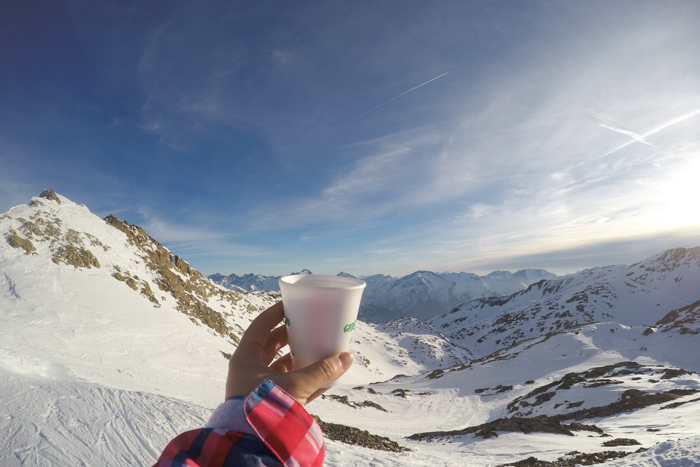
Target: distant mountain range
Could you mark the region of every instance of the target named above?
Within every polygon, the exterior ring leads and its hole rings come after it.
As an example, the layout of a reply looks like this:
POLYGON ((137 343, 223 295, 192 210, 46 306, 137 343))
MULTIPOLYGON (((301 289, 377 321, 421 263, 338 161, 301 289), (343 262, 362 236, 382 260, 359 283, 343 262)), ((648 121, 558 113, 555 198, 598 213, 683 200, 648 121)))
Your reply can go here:
MULTIPOLYGON (((325 465, 421 465, 425 466, 586 465, 604 462, 610 466, 700 465, 700 247, 671 249, 631 265, 602 266, 558 278, 540 269, 486 275, 419 272, 398 279, 381 275, 367 277, 367 302, 385 294, 396 311, 426 306, 425 296, 436 297, 447 308, 426 321, 406 316, 380 325, 358 321, 352 336, 353 365, 338 385, 306 407, 321 420, 327 441, 325 465)), ((110 215, 103 219, 55 192, 48 191, 0 216, 0 382, 0 433, 0 465, 151 465, 172 436, 205 424, 209 413, 222 399, 227 360, 251 320, 281 297, 273 289, 276 283, 250 275, 248 287, 264 283, 253 292, 230 290, 210 280, 139 227, 110 215)))
MULTIPOLYGON (((268 291, 275 291, 279 292, 279 279, 284 276, 266 276, 258 274, 247 274, 240 276, 233 274, 227 276, 217 273, 208 276, 208 278, 232 290, 246 291, 249 292, 265 290, 268 291)), ((299 274, 313 274, 307 269, 303 269, 302 271, 290 273, 290 275, 299 274)))
MULTIPOLYGON (((373 323, 381 323, 409 316, 422 320, 427 320, 438 314, 443 313, 458 305, 475 299, 508 295, 525 290, 532 284, 545 280, 557 279, 557 276, 542 269, 525 269, 513 273, 505 271, 496 271, 484 276, 479 276, 472 273, 439 273, 427 271, 418 271, 400 278, 380 274, 359 277, 368 284, 363 294, 359 317, 362 321, 373 323)), ((279 291, 278 279, 282 276, 266 276, 257 274, 231 275, 214 274, 207 277, 231 290, 248 291, 279 291)), ((307 268, 295 274, 312 274, 307 268)), ((355 277, 342 271, 339 276, 355 277)))
POLYGON ((591 323, 614 321, 630 326, 653 326, 670 310, 680 310, 700 299, 700 247, 672 249, 632 265, 618 265, 594 268, 553 280, 538 282, 524 290, 505 297, 490 297, 475 299, 427 321, 454 343, 468 347, 479 357, 504 347, 509 347, 525 340, 576 328, 591 323))

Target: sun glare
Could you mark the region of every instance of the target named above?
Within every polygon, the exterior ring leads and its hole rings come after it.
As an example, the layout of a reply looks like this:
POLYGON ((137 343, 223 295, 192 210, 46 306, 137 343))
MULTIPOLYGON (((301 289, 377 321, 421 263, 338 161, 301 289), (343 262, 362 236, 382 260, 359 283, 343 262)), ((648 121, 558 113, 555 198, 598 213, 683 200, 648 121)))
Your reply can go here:
POLYGON ((688 226, 697 224, 700 225, 700 164, 695 164, 679 172, 667 182, 662 194, 663 200, 662 210, 663 208, 662 218, 667 227, 675 227, 688 226))

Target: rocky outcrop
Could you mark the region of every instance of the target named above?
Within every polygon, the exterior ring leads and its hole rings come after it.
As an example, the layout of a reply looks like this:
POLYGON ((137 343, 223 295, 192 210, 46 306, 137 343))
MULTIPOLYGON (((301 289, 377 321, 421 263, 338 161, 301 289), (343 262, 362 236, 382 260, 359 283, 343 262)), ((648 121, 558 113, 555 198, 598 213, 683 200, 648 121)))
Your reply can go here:
MULTIPOLYGON (((416 433, 408 438, 415 440, 429 440, 437 438, 449 438, 470 434, 486 438, 498 436, 498 432, 515 432, 530 433, 537 432, 568 435, 572 436, 574 431, 586 430, 595 432, 600 435, 604 435, 603 431, 593 425, 583 425, 579 420, 607 417, 654 405, 675 401, 680 398, 697 393, 697 389, 687 385, 666 391, 656 392, 646 392, 636 389, 630 389, 623 391, 617 400, 605 406, 597 406, 571 411, 565 411, 582 406, 584 401, 555 405, 556 415, 548 415, 526 416, 532 413, 532 409, 549 401, 560 391, 567 391, 574 387, 593 388, 605 385, 623 383, 615 379, 636 375, 651 376, 667 380, 694 373, 678 368, 667 368, 659 366, 645 366, 636 362, 621 362, 598 367, 577 373, 568 373, 560 379, 535 388, 524 395, 513 399, 507 406, 509 417, 497 419, 486 423, 457 430, 416 433), (570 420, 575 420, 569 424, 562 423, 570 420)), ((513 390, 508 385, 490 389, 477 389, 476 393, 488 396, 513 390)), ((669 404, 661 409, 674 408, 679 405, 669 404)))
MULTIPOLYGON (((236 344, 239 339, 237 333, 230 329, 221 313, 214 311, 207 303, 209 298, 217 296, 233 304, 241 300, 241 293, 225 290, 216 286, 183 259, 173 254, 150 236, 141 228, 119 219, 112 214, 104 219, 107 224, 126 234, 128 244, 134 246, 141 252, 141 256, 145 263, 156 276, 156 284, 160 290, 169 294, 177 300, 177 310, 187 315, 195 322, 203 324, 223 336, 229 337, 236 344)), ((136 277, 131 277, 126 271, 118 271, 114 275, 115 279, 122 281, 135 290, 139 290, 153 302, 159 303, 145 281, 141 281, 136 277)), ((260 311, 253 307, 246 310, 252 313, 260 311)))
POLYGON ((14 248, 20 248, 24 250, 26 254, 30 254, 36 251, 36 249, 32 242, 29 240, 21 237, 15 233, 11 233, 7 238, 8 244, 14 248))
POLYGON ((60 198, 58 196, 53 190, 47 189, 40 194, 40 197, 46 199, 54 201, 60 204, 61 202, 60 198))
POLYGON ((250 300, 241 293, 224 289, 210 281, 184 260, 161 245, 141 228, 112 216, 103 219, 108 225, 124 233, 125 237, 114 232, 102 237, 106 227, 84 206, 76 204, 50 190, 45 190, 27 206, 21 207, 1 216, 4 229, 1 235, 10 246, 27 254, 38 255, 52 267, 72 266, 77 269, 107 269, 106 273, 150 301, 154 307, 160 307, 169 296, 175 299, 175 308, 186 315, 195 323, 206 326, 235 344, 239 341, 247 318, 252 320, 256 314, 279 299, 278 295, 259 293, 250 300), (112 247, 126 250, 128 259, 123 255, 106 255, 112 247), (243 320, 233 314, 232 310, 240 310, 243 320))
POLYGON ((507 418, 500 418, 496 420, 482 424, 465 428, 460 430, 431 432, 413 434, 407 438, 414 440, 429 440, 441 437, 451 437, 469 434, 474 434, 479 437, 486 438, 497 437, 499 432, 543 433, 558 434, 574 436, 573 431, 591 431, 601 434, 604 432, 594 425, 586 425, 578 423, 573 423, 569 425, 563 424, 554 417, 550 417, 542 415, 534 418, 519 417, 507 418))
POLYGON ((157 307, 161 307, 160 303, 155 296, 148 282, 141 279, 137 276, 132 277, 129 272, 122 272, 119 266, 115 266, 116 271, 113 275, 114 278, 122 282, 123 282, 135 291, 138 291, 152 302, 157 307))
POLYGON ((581 465, 591 465, 603 463, 611 460, 623 458, 633 453, 646 451, 642 447, 635 452, 616 451, 605 451, 594 453, 581 453, 573 451, 566 456, 558 458, 556 461, 545 461, 532 457, 512 463, 502 464, 497 467, 575 467, 581 465))
POLYGON ((56 250, 52 258, 52 261, 57 264, 64 263, 79 268, 85 268, 89 269, 93 267, 98 268, 100 267, 100 263, 90 250, 88 250, 81 246, 77 246, 73 244, 70 244, 60 247, 56 250))
POLYGON ((325 422, 316 416, 314 416, 322 431, 325 437, 332 440, 342 442, 346 444, 356 445, 372 449, 393 452, 409 451, 409 449, 402 446, 388 438, 372 434, 365 430, 334 423, 325 422))
POLYGON ((676 331, 682 334, 700 334, 700 300, 689 305, 672 311, 667 314, 654 325, 662 332, 676 331))
MULTIPOLYGON (((19 225, 16 230, 10 229, 7 239, 11 246, 24 249, 27 254, 36 252, 35 240, 38 244, 47 243, 53 263, 71 265, 77 268, 100 268, 100 263, 91 250, 86 247, 84 238, 88 240, 92 247, 100 247, 107 251, 107 247, 96 238, 88 234, 83 234, 72 229, 65 231, 59 218, 53 217, 43 210, 40 203, 33 203, 34 210, 29 219, 21 217, 15 218, 19 225)), ((52 190, 45 190, 40 197, 61 203, 60 198, 52 190)))

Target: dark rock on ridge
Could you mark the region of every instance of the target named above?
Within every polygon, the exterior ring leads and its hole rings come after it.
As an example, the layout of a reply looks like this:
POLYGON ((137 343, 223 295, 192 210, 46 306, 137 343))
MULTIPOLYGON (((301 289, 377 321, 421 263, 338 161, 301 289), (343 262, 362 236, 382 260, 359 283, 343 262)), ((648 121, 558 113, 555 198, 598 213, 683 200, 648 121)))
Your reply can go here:
POLYGON ((58 196, 54 191, 50 189, 45 189, 39 196, 42 198, 50 200, 55 201, 60 204, 61 202, 60 198, 58 196))
MULTIPOLYGON (((574 451, 566 457, 561 457, 554 461, 543 461, 534 457, 530 457, 526 459, 512 463, 502 464, 496 467, 574 467, 580 465, 591 465, 603 463, 611 460, 623 458, 633 453, 633 452, 617 451, 606 451, 595 453, 591 453, 585 454, 574 451)), ((645 450, 640 449, 634 452, 642 452, 645 450)))
POLYGON ((404 447, 393 441, 388 438, 372 434, 365 430, 360 429, 339 424, 324 422, 318 417, 314 416, 322 431, 327 438, 335 441, 339 441, 347 444, 356 445, 372 449, 393 452, 409 451, 410 449, 404 447))

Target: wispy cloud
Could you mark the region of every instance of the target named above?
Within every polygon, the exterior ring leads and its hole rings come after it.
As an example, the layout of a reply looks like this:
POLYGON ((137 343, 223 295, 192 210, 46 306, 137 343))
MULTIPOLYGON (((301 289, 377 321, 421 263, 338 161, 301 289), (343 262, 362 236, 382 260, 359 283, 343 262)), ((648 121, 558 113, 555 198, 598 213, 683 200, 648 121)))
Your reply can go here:
POLYGON ((273 254, 273 252, 251 244, 236 243, 230 233, 221 232, 203 225, 194 225, 187 223, 178 223, 165 219, 158 215, 154 215, 143 209, 139 212, 144 218, 142 228, 161 243, 175 253, 185 257, 190 261, 194 261, 203 256, 219 257, 220 261, 227 258, 232 263, 234 258, 264 257, 273 254))
MULTIPOLYGON (((443 2, 439 5, 324 2, 267 3, 217 1, 117 9, 78 3, 70 8, 77 48, 49 42, 36 57, 50 57, 58 75, 17 74, 16 84, 26 79, 32 86, 0 86, 3 102, 0 143, 23 139, 36 166, 22 171, 13 154, 1 153, 0 198, 29 189, 23 181, 45 184, 101 213, 118 211, 176 251, 212 264, 214 251, 229 260, 260 257, 269 269, 313 257, 321 266, 331 259, 355 265, 427 268, 537 254, 655 232, 696 222, 679 199, 696 197, 682 173, 694 173, 690 163, 699 157, 700 67, 690 44, 697 42, 698 6, 692 1, 678 1, 672 9, 652 2, 617 2, 602 8, 599 2, 522 2, 515 6, 503 3, 443 2), (46 95, 35 93, 35 79, 46 85, 46 95)), ((26 64, 18 61, 6 64, 11 76, 26 64)))

